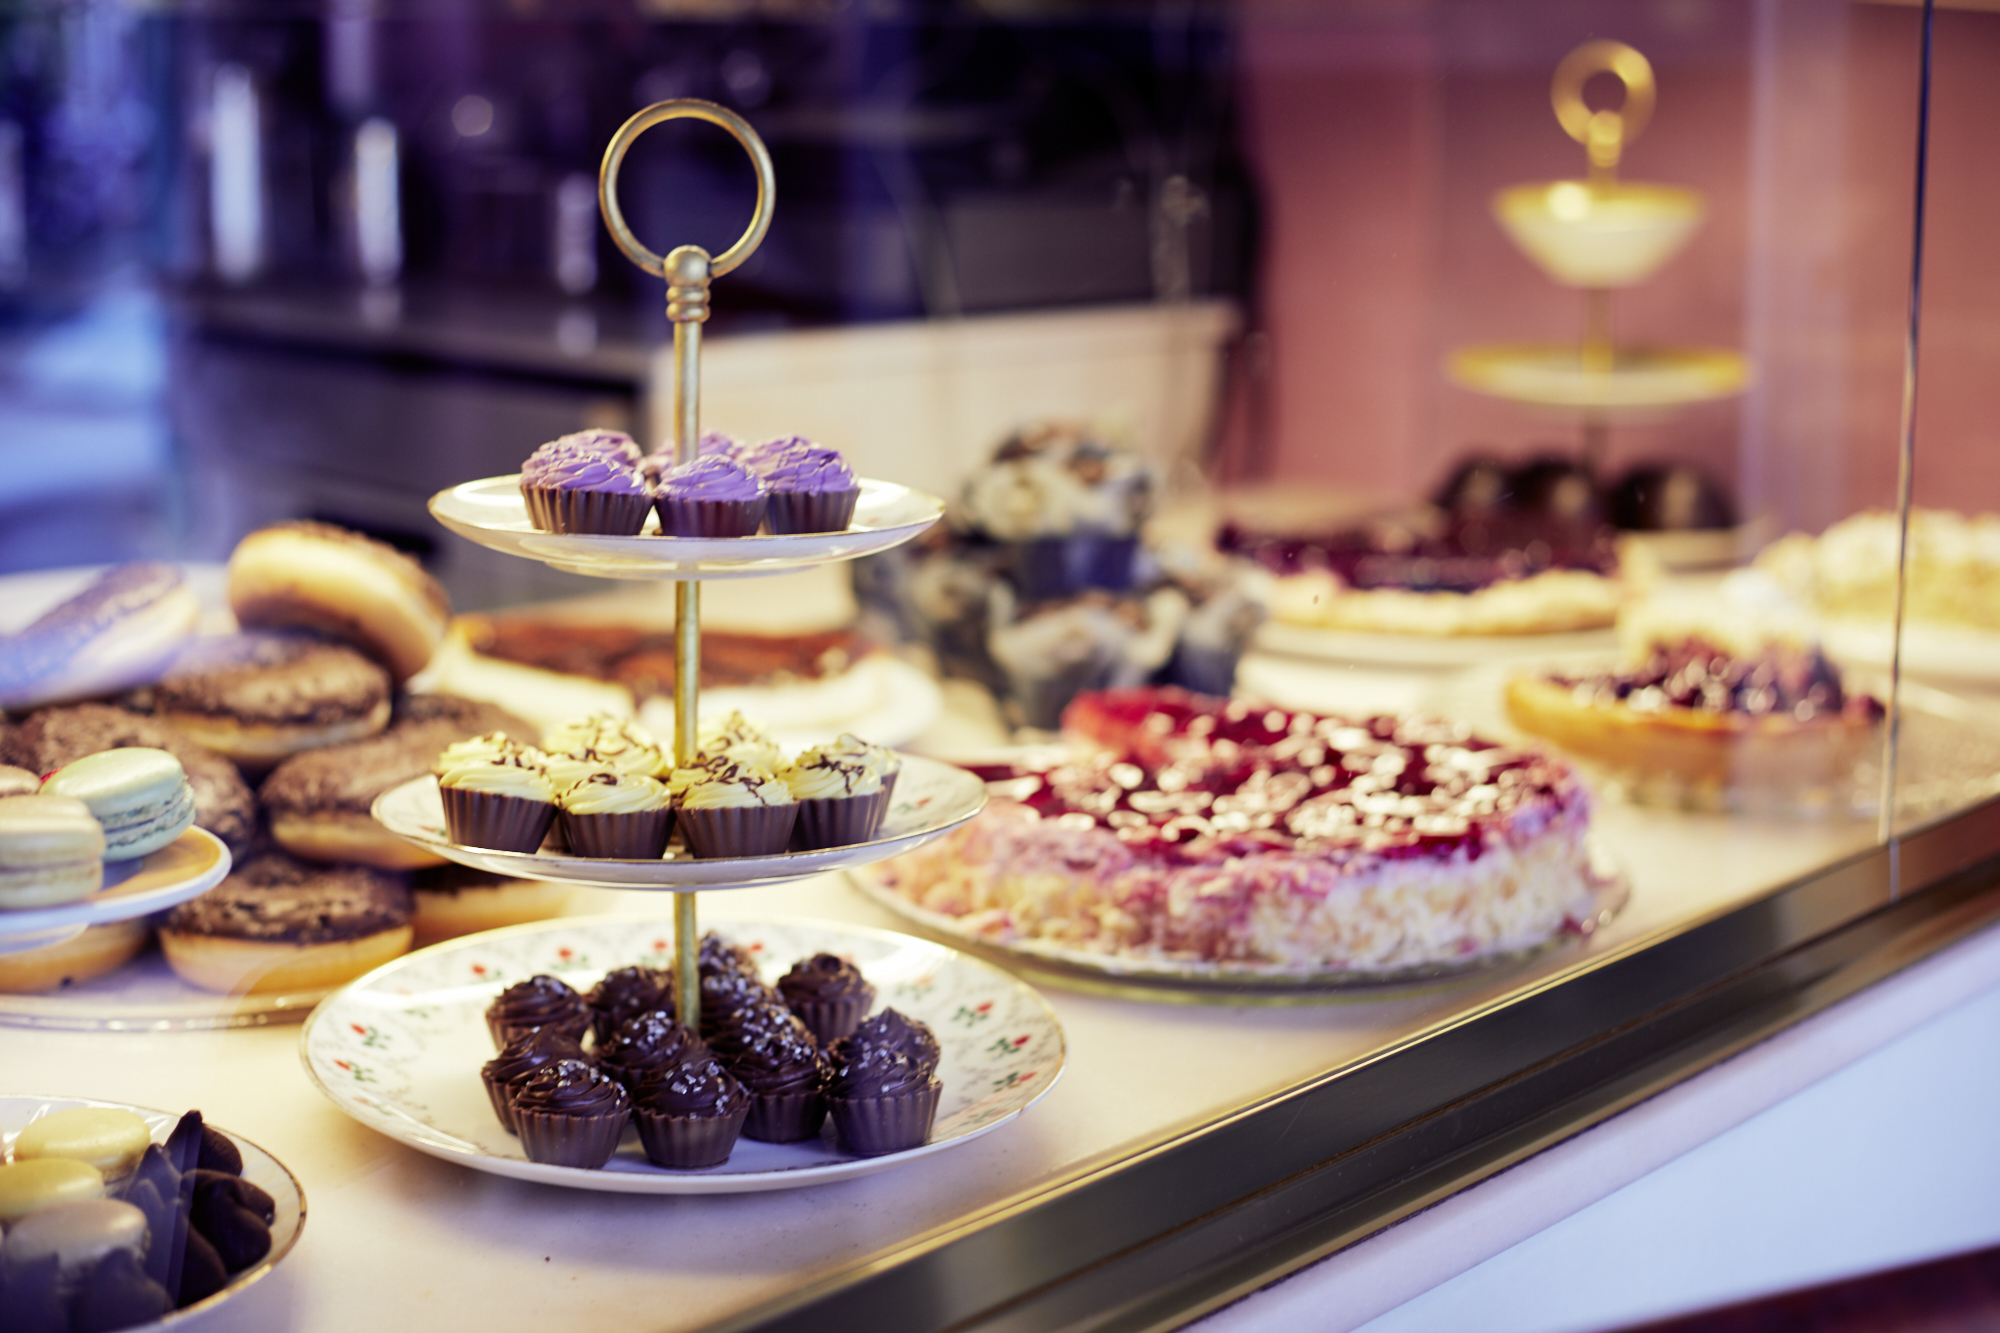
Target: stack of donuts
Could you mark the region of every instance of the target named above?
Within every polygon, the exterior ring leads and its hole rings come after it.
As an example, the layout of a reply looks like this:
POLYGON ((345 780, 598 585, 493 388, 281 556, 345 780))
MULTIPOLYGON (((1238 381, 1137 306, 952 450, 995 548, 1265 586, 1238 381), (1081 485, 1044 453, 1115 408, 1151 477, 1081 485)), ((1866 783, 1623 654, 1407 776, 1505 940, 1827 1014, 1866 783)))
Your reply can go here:
MULTIPOLYGON (((365 536, 322 523, 295 521, 251 533, 228 563, 227 586, 235 633, 199 633, 200 610, 179 569, 156 561, 120 566, 16 635, 0 637, 0 762, 39 777, 104 751, 137 746, 166 752, 179 761, 193 790, 195 823, 228 844, 236 863, 222 886, 170 913, 157 928, 168 961, 185 980, 221 992, 286 992, 337 985, 421 942, 553 914, 569 892, 563 886, 482 876, 444 865, 387 834, 368 815, 375 795, 423 773, 444 746, 495 731, 537 741, 534 727, 492 704, 405 690, 443 641, 451 609, 443 589, 414 560, 365 536)), ((94 927, 66 943, 0 957, 0 992, 40 992, 86 982, 123 965, 145 949, 155 928, 143 920, 94 927)))

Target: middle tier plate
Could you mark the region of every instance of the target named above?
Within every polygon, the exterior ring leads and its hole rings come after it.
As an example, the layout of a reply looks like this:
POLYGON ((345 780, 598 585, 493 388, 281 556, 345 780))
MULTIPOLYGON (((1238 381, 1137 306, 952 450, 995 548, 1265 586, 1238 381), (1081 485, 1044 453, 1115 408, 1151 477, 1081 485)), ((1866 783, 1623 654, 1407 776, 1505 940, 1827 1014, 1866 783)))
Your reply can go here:
POLYGON ((441 797, 434 776, 415 779, 380 795, 372 805, 373 816, 393 833, 454 862, 499 875, 623 889, 710 890, 774 884, 867 864, 920 846, 966 822, 986 806, 985 784, 967 771, 936 761, 906 755, 893 800, 875 840, 821 850, 757 857, 697 859, 677 845, 661 860, 609 860, 548 853, 513 853, 452 843, 447 835, 441 797))
POLYGON ((939 498, 892 483, 861 478, 856 510, 847 529, 842 532, 704 539, 661 536, 656 517, 648 516, 646 530, 637 536, 547 533, 534 528, 520 492, 518 474, 465 482, 432 496, 429 511, 449 530, 490 549, 539 561, 566 572, 597 577, 632 579, 702 580, 757 577, 849 559, 889 549, 918 535, 941 518, 945 507, 939 498))

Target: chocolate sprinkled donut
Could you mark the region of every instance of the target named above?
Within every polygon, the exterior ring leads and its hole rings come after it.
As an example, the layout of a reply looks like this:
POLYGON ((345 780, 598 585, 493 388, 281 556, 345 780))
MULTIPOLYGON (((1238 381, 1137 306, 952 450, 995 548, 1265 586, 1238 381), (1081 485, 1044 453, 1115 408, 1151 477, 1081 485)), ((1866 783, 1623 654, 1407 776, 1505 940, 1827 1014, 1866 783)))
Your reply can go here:
POLYGON ((326 866, 303 862, 279 852, 265 852, 243 861, 218 888, 173 909, 162 926, 169 931, 260 941, 313 944, 355 939, 409 923, 411 912, 410 893, 400 876, 360 866, 326 866))
POLYGON ((156 710, 164 719, 239 764, 266 768, 300 751, 356 740, 382 731, 390 719, 390 680, 387 671, 351 648, 305 636, 247 635, 201 643, 181 660, 155 691, 156 710))

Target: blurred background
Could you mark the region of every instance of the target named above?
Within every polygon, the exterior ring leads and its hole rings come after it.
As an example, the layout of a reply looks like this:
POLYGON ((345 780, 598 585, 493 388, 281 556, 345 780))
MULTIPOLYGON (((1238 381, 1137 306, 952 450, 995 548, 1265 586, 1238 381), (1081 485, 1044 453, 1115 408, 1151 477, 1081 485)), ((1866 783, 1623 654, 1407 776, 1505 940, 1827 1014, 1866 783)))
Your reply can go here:
MULTIPOLYGON (((1748 392, 1618 423, 1606 465, 1666 457, 1703 467, 1734 492, 1738 511, 1809 531, 1893 495, 1913 198, 1918 10, 1849 0, 1237 0, 666 0, 124 4, 83 2, 0 9, 0 571, 96 563, 146 554, 219 559, 245 530, 282 517, 319 516, 376 534, 426 558, 468 608, 566 591, 575 580, 444 537, 423 511, 433 490, 512 469, 536 443, 585 424, 620 426, 656 444, 661 294, 608 244, 593 191, 601 146, 632 110, 670 96, 710 97, 747 115, 773 147, 781 190, 771 239, 716 291, 707 421, 724 430, 812 433, 877 474, 949 493, 1014 428, 1048 418, 1086 419, 1155 462, 1171 495, 1209 482, 1389 502, 1426 494, 1468 449, 1513 457, 1578 448, 1575 413, 1539 411, 1453 384, 1442 364, 1471 342, 1574 338, 1580 305, 1511 247, 1484 203, 1502 185, 1577 174, 1582 155, 1549 114, 1549 71, 1581 39, 1613 35, 1646 51, 1658 74, 1660 110, 1624 170, 1704 191, 1707 223, 1661 278, 1619 295, 1620 337, 1742 349, 1754 371, 1748 392)), ((1980 238, 1999 196, 2000 15, 1950 7, 1939 18, 1919 501, 2000 507, 1989 374, 2000 338, 2000 267, 1980 238)), ((624 206, 652 245, 727 245, 749 214, 749 168, 726 137, 686 124, 648 134, 630 158, 624 206)))

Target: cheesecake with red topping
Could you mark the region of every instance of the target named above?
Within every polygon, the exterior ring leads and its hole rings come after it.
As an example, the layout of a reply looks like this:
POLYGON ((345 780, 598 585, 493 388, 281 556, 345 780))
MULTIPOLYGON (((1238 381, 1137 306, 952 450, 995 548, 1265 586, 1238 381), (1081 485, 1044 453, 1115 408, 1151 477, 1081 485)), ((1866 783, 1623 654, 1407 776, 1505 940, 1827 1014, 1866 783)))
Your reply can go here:
POLYGON ((993 798, 986 812, 951 837, 885 864, 885 882, 919 906, 957 918, 971 933, 1004 942, 1037 940, 1074 950, 1144 959, 1263 965, 1289 970, 1392 970, 1458 963, 1539 945, 1563 931, 1588 929, 1602 914, 1604 885, 1592 872, 1585 844, 1592 803, 1569 766, 1540 752, 1505 747, 1436 719, 1379 717, 1356 721, 1155 688, 1081 695, 1063 718, 1070 747, 980 770, 993 798))

